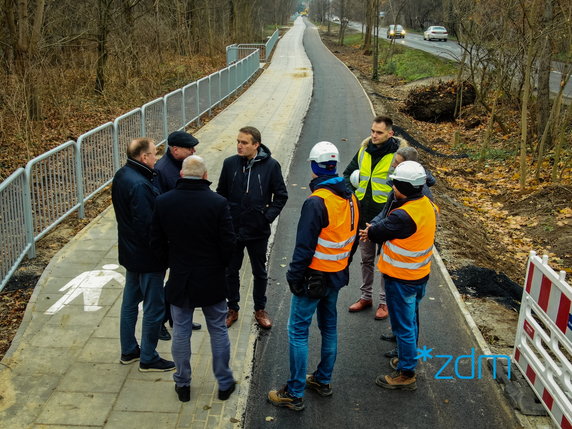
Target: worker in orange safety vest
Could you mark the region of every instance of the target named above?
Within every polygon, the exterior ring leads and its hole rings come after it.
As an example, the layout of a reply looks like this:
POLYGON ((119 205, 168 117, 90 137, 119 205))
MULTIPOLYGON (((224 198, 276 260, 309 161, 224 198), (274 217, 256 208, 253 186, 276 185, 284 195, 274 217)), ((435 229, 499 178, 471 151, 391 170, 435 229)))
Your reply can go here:
POLYGON ((390 375, 381 375, 375 380, 378 386, 391 389, 413 390, 417 389, 415 371, 417 360, 417 344, 419 332, 419 304, 424 295, 430 272, 438 213, 438 208, 421 192, 426 180, 426 170, 416 161, 404 161, 395 168, 394 174, 390 175, 396 200, 387 217, 380 222, 372 225, 367 224, 365 229, 360 230, 360 239, 382 244, 382 250, 377 266, 384 277, 387 300, 392 330, 397 339, 398 355, 390 360, 390 365, 395 371, 390 375))

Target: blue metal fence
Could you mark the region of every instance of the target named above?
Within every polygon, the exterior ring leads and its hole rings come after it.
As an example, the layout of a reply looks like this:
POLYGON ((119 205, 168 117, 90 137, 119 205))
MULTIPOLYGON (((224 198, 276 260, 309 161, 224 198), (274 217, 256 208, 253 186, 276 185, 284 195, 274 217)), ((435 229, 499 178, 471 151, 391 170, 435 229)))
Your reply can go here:
POLYGON ((35 243, 74 211, 78 210, 79 216, 84 217, 84 204, 111 182, 115 171, 126 161, 125 148, 133 138, 144 136, 152 137, 159 145, 164 143, 169 133, 183 129, 190 124, 199 121, 201 115, 208 113, 221 102, 234 93, 256 73, 260 66, 260 50, 251 50, 250 54, 230 66, 131 111, 80 136, 77 141, 69 141, 29 161, 25 169, 20 168, 0 184, 0 291, 2 290, 25 255, 31 258, 35 256, 35 243))

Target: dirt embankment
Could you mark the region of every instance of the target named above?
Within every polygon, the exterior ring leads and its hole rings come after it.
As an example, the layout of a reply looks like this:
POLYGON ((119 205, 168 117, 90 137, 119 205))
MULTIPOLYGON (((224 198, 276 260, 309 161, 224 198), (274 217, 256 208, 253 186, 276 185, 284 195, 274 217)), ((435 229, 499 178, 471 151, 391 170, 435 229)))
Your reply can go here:
MULTIPOLYGON (((572 188, 569 177, 559 184, 530 183, 523 193, 518 188, 518 161, 515 156, 481 161, 464 156, 467 148, 480 147, 485 132, 488 115, 475 106, 467 106, 463 118, 453 122, 430 123, 415 120, 403 112, 406 99, 412 89, 437 83, 440 79, 432 79, 406 84, 391 76, 381 76, 378 82, 371 81, 371 57, 364 55, 358 47, 336 45, 336 37, 321 34, 324 42, 357 76, 371 100, 377 114, 386 114, 393 118, 397 131, 419 150, 422 163, 437 177, 437 184, 432 190, 441 212, 436 245, 473 318, 493 351, 510 354, 513 347, 528 254, 530 250, 550 255, 552 268, 572 270, 572 188), (455 142, 455 132, 461 137, 455 142)), ((518 133, 493 140, 493 147, 501 153, 511 151, 518 146, 518 133)))

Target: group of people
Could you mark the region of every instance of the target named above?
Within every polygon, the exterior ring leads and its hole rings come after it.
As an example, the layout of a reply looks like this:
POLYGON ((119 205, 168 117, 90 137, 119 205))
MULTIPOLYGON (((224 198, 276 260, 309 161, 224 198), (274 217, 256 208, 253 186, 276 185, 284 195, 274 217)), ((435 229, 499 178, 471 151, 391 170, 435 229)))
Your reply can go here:
POLYGON ((227 400, 235 389, 235 380, 229 365, 230 349, 228 329, 238 318, 240 295, 239 273, 246 248, 251 263, 254 280, 254 317, 261 328, 272 328, 272 322, 265 309, 267 281, 266 257, 270 226, 285 205, 288 197, 280 166, 266 146, 262 144, 260 131, 253 127, 242 127, 237 136, 237 154, 225 159, 216 192, 211 191, 205 161, 194 153, 199 140, 187 132, 175 131, 168 136, 166 153, 157 163, 155 142, 147 138, 135 138, 127 147, 127 162, 115 175, 112 186, 112 199, 117 220, 119 261, 127 271, 120 318, 121 364, 139 361, 139 371, 174 371, 175 389, 181 402, 190 401, 191 368, 190 364, 192 331, 202 326, 193 321, 194 309, 202 308, 210 337, 213 359, 213 370, 219 386, 218 399, 227 400), (172 325, 172 361, 161 358, 155 350, 159 339, 170 340, 171 336, 165 326, 166 321, 172 325), (143 319, 140 346, 135 335, 139 302, 143 302, 143 319), (164 285, 167 268, 169 278, 164 285))
MULTIPOLYGON (((247 249, 253 276, 254 318, 262 329, 272 328, 272 321, 266 310, 267 267, 266 256, 271 225, 286 204, 288 196, 280 165, 262 142, 260 131, 251 126, 240 128, 237 138, 237 154, 225 159, 215 193, 210 189, 205 161, 194 153, 199 141, 189 133, 178 131, 169 135, 167 154, 156 164, 156 149, 152 140, 144 138, 134 139, 127 148, 128 162, 114 175, 112 197, 118 225, 119 261, 127 270, 120 320, 121 364, 128 364, 139 360, 139 371, 174 371, 175 391, 182 402, 190 401, 191 368, 190 363, 192 330, 202 328, 193 322, 194 309, 201 308, 209 331, 213 358, 213 370, 219 386, 218 399, 227 400, 235 389, 236 382, 229 365, 230 349, 228 330, 239 318, 240 286, 239 273, 247 249), (172 324, 172 362, 161 358, 156 351, 159 337, 166 339, 166 321, 172 324), (140 346, 134 334, 140 301, 144 311, 140 346)), ((304 409, 304 390, 309 389, 324 397, 332 395, 331 379, 337 352, 337 301, 339 290, 349 284, 349 266, 359 245, 362 258, 362 282, 360 298, 348 308, 351 313, 373 307, 374 262, 380 250, 377 266, 381 273, 380 298, 375 314, 377 320, 390 319, 392 331, 385 339, 398 342, 396 350, 389 355, 393 374, 377 376, 376 383, 384 388, 414 390, 419 307, 429 276, 438 209, 432 202, 429 188, 435 181, 417 161, 417 151, 393 135, 391 118, 379 116, 373 120, 370 137, 364 140, 342 176, 338 175, 340 158, 338 149, 330 142, 318 142, 310 151, 311 194, 302 205, 293 255, 286 276, 292 295, 288 325, 290 376, 284 387, 268 392, 268 399, 272 404, 298 411, 304 409), (321 334, 321 360, 314 372, 307 374, 309 328, 315 312, 321 334)))

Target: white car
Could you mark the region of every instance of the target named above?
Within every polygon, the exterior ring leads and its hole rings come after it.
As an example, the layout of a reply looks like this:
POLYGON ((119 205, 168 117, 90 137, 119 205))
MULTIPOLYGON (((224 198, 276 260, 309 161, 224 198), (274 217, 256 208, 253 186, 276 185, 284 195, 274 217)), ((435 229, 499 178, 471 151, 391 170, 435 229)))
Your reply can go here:
POLYGON ((445 27, 441 26, 431 26, 423 33, 424 35, 424 40, 442 40, 446 42, 448 37, 448 33, 445 27))

